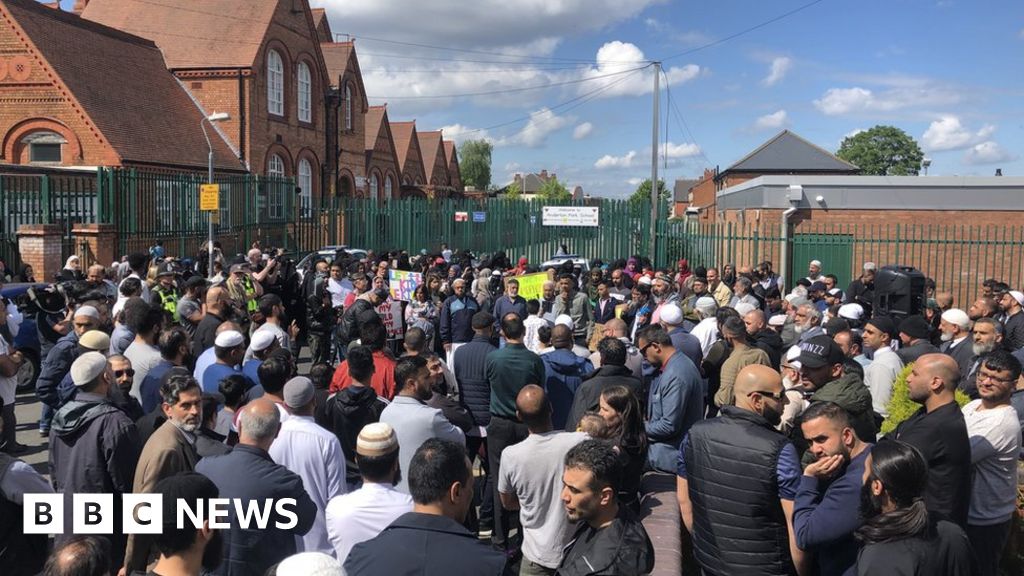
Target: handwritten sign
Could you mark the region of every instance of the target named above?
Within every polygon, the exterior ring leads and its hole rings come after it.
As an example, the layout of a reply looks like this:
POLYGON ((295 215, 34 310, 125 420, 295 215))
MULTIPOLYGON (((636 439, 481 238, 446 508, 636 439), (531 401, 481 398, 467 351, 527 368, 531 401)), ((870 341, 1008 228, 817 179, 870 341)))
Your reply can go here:
POLYGON ((404 340, 404 321, 402 313, 402 303, 397 300, 388 299, 376 308, 376 310, 387 330, 388 339, 393 339, 404 340))
POLYGON ((541 299, 543 295, 543 285, 548 279, 548 273, 541 273, 529 274, 515 277, 519 282, 519 290, 518 294, 526 300, 537 299, 541 299))
POLYGON ((422 273, 390 269, 389 272, 389 288, 392 299, 404 301, 411 301, 413 298, 413 294, 417 287, 423 283, 423 277, 422 273))

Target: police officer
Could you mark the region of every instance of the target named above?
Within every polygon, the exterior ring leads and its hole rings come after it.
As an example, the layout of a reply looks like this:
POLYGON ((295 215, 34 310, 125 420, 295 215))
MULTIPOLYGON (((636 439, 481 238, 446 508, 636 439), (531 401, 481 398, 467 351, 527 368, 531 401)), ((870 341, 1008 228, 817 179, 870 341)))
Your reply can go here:
POLYGON ((179 298, 179 294, 176 286, 175 277, 175 271, 171 262, 164 262, 159 265, 157 273, 157 284, 152 291, 152 304, 165 311, 175 324, 180 323, 180 316, 177 309, 179 298))

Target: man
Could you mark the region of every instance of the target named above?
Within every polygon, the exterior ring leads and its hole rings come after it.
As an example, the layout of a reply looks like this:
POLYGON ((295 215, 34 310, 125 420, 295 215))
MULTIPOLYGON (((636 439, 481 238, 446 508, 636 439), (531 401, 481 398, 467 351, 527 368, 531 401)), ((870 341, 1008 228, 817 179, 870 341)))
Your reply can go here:
MULTIPOLYGON (((20 351, 14 350, 5 336, 0 333, 0 399, 3 403, 0 409, 0 419, 3 423, 4 431, 0 436, 0 445, 3 451, 13 454, 19 454, 25 452, 28 448, 16 442, 17 417, 15 409, 18 380, 17 376, 21 368, 29 359, 20 351)), ((7 303, 0 297, 0 329, 8 330, 7 303)))
POLYGON ((40 368, 40 373, 36 381, 36 392, 41 402, 54 409, 59 407, 59 393, 60 383, 68 373, 73 362, 82 352, 78 344, 80 337, 88 331, 96 330, 100 325, 100 317, 99 312, 95 307, 83 305, 76 310, 73 316, 73 330, 58 340, 47 355, 40 368))
MULTIPOLYGON (((205 369, 201 381, 204 392, 213 393, 217 391, 220 381, 229 376, 242 373, 239 367, 242 362, 246 348, 244 337, 240 332, 229 330, 221 333, 216 336, 214 348, 216 359, 214 364, 205 369)), ((248 383, 249 387, 255 386, 256 383, 248 383)))
POLYGON ((645 430, 649 440, 647 468, 669 473, 675 470, 679 444, 692 425, 702 419, 704 407, 703 389, 700 374, 691 361, 675 350, 667 333, 659 326, 651 326, 640 332, 638 344, 647 361, 660 372, 651 385, 648 398, 645 430))
MULTIPOLYGON (((277 340, 271 332, 257 330, 253 335, 247 348, 245 353, 250 359, 244 360, 241 366, 242 375, 246 377, 251 383, 255 383, 259 382, 258 371, 260 365, 275 351, 281 349, 277 340)), ((319 364, 323 369, 328 378, 325 384, 325 393, 329 382, 330 366, 326 364, 319 364)))
POLYGON ((333 297, 329 290, 329 280, 321 276, 319 262, 316 273, 306 274, 304 297, 306 317, 306 338, 310 351, 311 362, 315 364, 332 362, 331 343, 333 335, 336 346, 336 353, 343 358, 348 342, 356 337, 354 333, 361 322, 361 318, 365 317, 367 321, 377 319, 377 313, 370 300, 377 300, 375 295, 361 295, 358 299, 359 304, 351 310, 352 314, 346 318, 342 314, 342 323, 337 323, 338 309, 334 307, 333 297))
MULTIPOLYGON (((644 360, 642 355, 639 350, 628 336, 628 326, 624 321, 618 318, 614 318, 606 323, 603 328, 603 337, 607 338, 609 337, 617 339, 625 345, 626 349, 626 360, 625 365, 633 376, 638 379, 643 378, 643 366, 644 360)), ((601 357, 599 351, 590 355, 589 359, 596 369, 601 366, 601 357)))
POLYGON ((1003 321, 1005 329, 1005 335, 1004 339, 1008 348, 1012 351, 1014 351, 1024 347, 1024 314, 1022 314, 1022 306, 1024 306, 1024 293, 1015 290, 1011 290, 1002 294, 999 301, 999 305, 1004 315, 1003 321))
POLYGON ((622 463, 611 444, 596 440, 585 440, 570 449, 565 458, 561 496, 568 520, 579 525, 565 551, 557 572, 558 576, 580 576, 594 574, 614 574, 620 576, 637 576, 650 573, 654 566, 654 549, 645 529, 628 508, 618 503, 618 491, 622 482, 622 463))
MULTIPOLYGON (((497 348, 491 342, 495 319, 489 312, 483 311, 475 313, 471 321, 475 337, 456 351, 454 358, 456 364, 455 377, 459 390, 461 403, 468 409, 476 426, 486 427, 490 420, 490 388, 486 372, 486 357, 497 348)), ((473 446, 474 442, 471 438, 467 438, 468 451, 471 455, 476 453, 473 446)), ((479 447, 481 437, 477 433, 475 444, 479 447)))
POLYGON ((780 365, 782 356, 782 340, 778 333, 767 326, 765 315, 762 310, 752 310, 742 317, 747 334, 752 341, 754 346, 767 354, 771 366, 776 367, 780 365))
POLYGON ((982 296, 975 300, 968 309, 968 316, 972 322, 982 318, 994 318, 1000 310, 999 304, 993 298, 982 296))
POLYGON ((938 348, 931 344, 930 340, 932 329, 928 322, 922 315, 911 315, 899 322, 898 331, 901 347, 895 352, 904 365, 914 362, 922 355, 939 352, 938 348))
POLYGON ((550 329, 550 325, 547 319, 544 318, 542 308, 539 300, 533 299, 527 301, 527 309, 528 315, 524 320, 525 333, 524 336, 524 345, 531 351, 539 354, 542 348, 539 336, 541 328, 550 329))
POLYGON ((223 562, 213 573, 222 576, 241 576, 266 573, 267 569, 297 551, 297 537, 307 534, 316 521, 318 513, 317 507, 304 488, 302 478, 281 465, 274 463, 268 452, 281 427, 279 411, 271 401, 261 398, 247 404, 242 410, 239 420, 239 443, 227 455, 206 457, 196 466, 196 471, 210 479, 217 486, 221 498, 236 499, 244 506, 263 506, 286 498, 295 500, 291 519, 275 511, 268 514, 270 520, 264 529, 253 525, 243 528, 233 510, 229 512, 227 521, 230 525, 224 537, 223 562), (279 524, 290 525, 289 529, 279 528, 279 524))
POLYGON ((971 321, 966 312, 959 309, 949 309, 941 314, 939 328, 943 344, 940 348, 941 352, 950 356, 955 360, 962 375, 966 375, 970 369, 973 358, 971 331, 971 321))
MULTIPOLYGON (((519 287, 519 281, 514 278, 510 278, 505 281, 505 294, 496 300, 493 309, 493 318, 501 318, 508 313, 515 313, 525 320, 528 315, 525 299, 518 295, 519 287)), ((496 320, 495 327, 497 327, 496 320)))
MULTIPOLYGON (((713 297, 719 307, 724 307, 729 306, 733 295, 731 289, 721 281, 718 269, 713 267, 707 269, 706 273, 707 289, 708 293, 713 297)), ((696 286, 694 291, 696 292, 696 286)))
POLYGON ((915 448, 902 442, 882 442, 873 448, 865 463, 860 512, 865 521, 856 534, 864 546, 858 556, 857 574, 943 574, 953 576, 967 576, 973 574, 972 554, 968 540, 963 530, 951 522, 936 520, 922 513, 922 499, 925 495, 926 479, 930 472, 924 459, 915 448))
POLYGON ((625 386, 640 398, 643 391, 641 381, 633 375, 631 370, 626 367, 627 347, 620 339, 607 337, 598 342, 597 353, 600 359, 600 367, 588 376, 577 390, 565 426, 566 431, 573 431, 577 429, 580 420, 585 413, 598 410, 600 396, 605 389, 614 386, 625 386))
MULTIPOLYGON (((168 375, 161 387, 162 411, 167 420, 150 436, 143 448, 136 467, 132 493, 152 493, 159 481, 175 474, 194 470, 199 458, 194 446, 196 432, 202 420, 201 415, 202 390, 198 382, 186 373, 176 372, 168 375)), ((149 563, 153 536, 148 534, 130 534, 125 556, 125 572, 130 575, 133 570, 144 571, 149 563)))
POLYGON ((870 391, 873 411, 883 418, 888 416, 888 406, 892 393, 894 382, 905 365, 898 355, 891 349, 890 342, 896 327, 892 320, 884 316, 878 316, 871 319, 866 323, 863 334, 864 347, 873 352, 873 358, 871 362, 864 370, 864 382, 870 391))
POLYGON ((695 560, 706 573, 723 575, 743 571, 777 574, 790 574, 803 565, 803 555, 793 536, 793 503, 800 473, 800 464, 796 449, 775 427, 780 423, 787 399, 780 374, 768 367, 753 364, 744 368, 737 377, 735 405, 723 406, 720 417, 705 420, 694 425, 680 447, 677 466, 677 496, 684 525, 692 536, 695 560), (748 545, 752 538, 760 541, 756 549, 748 545), (719 534, 737 534, 736 538, 720 537, 719 534))
POLYGON ((862 267, 862 272, 860 277, 851 281, 845 293, 845 303, 855 303, 872 305, 874 300, 874 283, 877 267, 874 262, 865 262, 862 267))
POLYGON ((853 330, 842 330, 833 335, 833 340, 841 349, 845 357, 855 361, 865 369, 871 362, 863 352, 864 346, 864 342, 861 333, 853 330))
POLYGON ((345 573, 351 576, 424 573, 457 576, 497 576, 503 573, 506 561, 505 555, 490 548, 462 526, 473 500, 474 478, 470 462, 461 444, 432 437, 415 452, 409 470, 409 485, 414 505, 412 511, 400 516, 373 539, 357 544, 353 547, 344 565, 345 573))
POLYGON ((722 324, 720 332, 727 348, 731 348, 731 351, 721 367, 719 387, 714 397, 715 404, 719 407, 732 404, 734 400, 733 386, 738 374, 744 367, 754 364, 759 364, 765 366, 771 366, 769 357, 765 351, 750 345, 744 322, 739 318, 733 316, 726 319, 722 324))
POLYGON ((274 462, 283 466, 301 478, 303 486, 317 508, 316 518, 311 529, 302 538, 302 549, 308 552, 315 551, 330 553, 333 549, 329 541, 325 521, 325 508, 331 499, 346 492, 346 472, 344 456, 338 439, 330 432, 316 424, 313 417, 315 406, 314 386, 307 377, 297 376, 288 381, 283 390, 285 402, 292 416, 282 423, 280 432, 267 452, 274 462))
POLYGON ((691 334, 701 342, 702 357, 706 357, 711 350, 711 348, 719 339, 718 322, 717 315, 718 307, 714 299, 708 296, 697 299, 694 305, 694 309, 700 321, 691 331, 691 334))
POLYGON ((189 363, 191 348, 191 339, 185 329, 179 326, 162 331, 159 336, 157 343, 161 358, 161 362, 152 367, 144 379, 140 380, 139 393, 143 412, 148 414, 160 405, 160 383, 167 371, 176 366, 184 367, 189 363))
POLYGON ((204 293, 207 287, 207 280, 201 276, 193 276, 184 283, 184 292, 178 302, 176 310, 181 325, 191 337, 195 334, 199 324, 205 316, 205 312, 201 302, 204 297, 204 293))
POLYGON ((214 345, 217 329, 227 318, 230 312, 230 296, 225 288, 221 286, 213 286, 206 292, 206 311, 202 319, 197 326, 193 338, 192 355, 197 358, 206 350, 214 345))
POLYGON ((555 428, 560 430, 565 428, 565 424, 577 390, 585 377, 594 370, 588 359, 581 358, 573 353, 573 332, 565 325, 556 325, 552 330, 551 342, 555 350, 541 356, 545 369, 544 387, 547 391, 553 408, 552 416, 555 428))
POLYGON ((479 311, 479 305, 475 298, 466 294, 465 280, 458 278, 452 284, 453 294, 444 301, 440 313, 440 334, 442 343, 447 356, 446 361, 454 370, 454 352, 462 345, 471 341, 473 336, 471 319, 474 314, 479 311))
POLYGON ((108 357, 114 380, 110 393, 111 401, 129 417, 132 421, 136 421, 144 415, 140 402, 129 394, 134 382, 134 370, 129 359, 118 354, 108 357))
POLYGON ((346 358, 351 384, 330 396, 327 401, 327 412, 331 430, 339 441, 345 461, 346 482, 349 487, 359 484, 360 476, 356 456, 357 440, 364 427, 379 421, 380 415, 389 402, 380 396, 369 386, 375 370, 372 353, 367 346, 357 346, 352 349, 346 358))
POLYGON ((703 358, 703 354, 700 340, 691 334, 689 330, 695 327, 693 323, 685 320, 682 309, 674 303, 669 303, 661 308, 660 323, 669 335, 676 350, 691 360, 695 366, 700 366, 703 358))
POLYGON ((860 439, 852 427, 848 413, 834 402, 814 402, 802 414, 802 431, 815 460, 805 468, 799 482, 793 513, 793 531, 799 549, 815 553, 819 575, 824 576, 842 576, 855 564, 859 546, 853 535, 862 522, 858 514, 865 462, 871 447, 860 439))
MULTIPOLYGON (((504 449, 525 439, 529 432, 516 415, 515 401, 521 389, 528 384, 539 384, 545 381, 545 366, 540 357, 525 348, 522 341, 525 330, 522 320, 516 314, 509 314, 501 319, 502 334, 506 341, 505 347, 490 353, 485 359, 485 371, 491 392, 489 409, 491 418, 487 428, 486 442, 490 477, 492 481, 500 477, 501 455, 504 449)), ((503 513, 498 492, 493 490, 494 529, 493 542, 497 545, 505 546, 508 516, 503 513)))
POLYGON ((156 345, 164 322, 164 313, 161 309, 148 305, 148 306, 126 310, 126 319, 129 329, 135 333, 135 339, 124 352, 124 356, 130 360, 137 378, 131 392, 132 396, 141 402, 140 387, 151 369, 161 362, 161 354, 156 345))
POLYGON ((808 271, 808 276, 805 278, 812 283, 820 281, 824 278, 821 273, 822 269, 822 265, 820 261, 815 259, 809 262, 808 271))
POLYGON ((814 303, 808 303, 797 306, 794 317, 794 327, 798 336, 797 343, 802 343, 814 338, 825 334, 824 329, 820 326, 822 315, 821 311, 815 307, 814 303))
POLYGON ((128 255, 127 262, 130 273, 122 279, 118 287, 120 293, 121 284, 129 278, 137 279, 141 284, 142 292, 140 295, 146 303, 152 302, 152 297, 149 288, 144 280, 147 276, 149 261, 148 253, 133 253, 128 255))
POLYGON ((872 409, 872 395, 856 373, 844 372, 843 365, 845 358, 840 348, 827 336, 822 335, 814 338, 799 345, 800 382, 806 394, 810 394, 809 402, 831 402, 836 404, 848 413, 853 429, 862 441, 873 443, 877 432, 872 409))
POLYGON ((596 287, 596 292, 597 298, 594 307, 594 315, 595 331, 611 320, 615 318, 615 312, 616 306, 622 301, 612 296, 608 282, 601 280, 596 287))
POLYGON ((689 282, 691 286, 690 294, 681 301, 680 305, 684 310, 687 309, 693 310, 698 299, 702 297, 711 297, 707 290, 707 279, 701 276, 691 276, 689 282))
MULTIPOLYGON (((27 463, 8 454, 0 453, 0 533, 3 544, 0 548, 0 561, 6 570, 13 574, 35 574, 43 567, 49 548, 49 538, 47 534, 27 535, 23 532, 24 496, 26 494, 52 494, 54 491, 47 479, 27 463)), ((0 435, 3 431, 4 421, 0 420, 0 435)), ((6 405, 0 397, 0 410, 6 405)), ((51 455, 54 448, 51 441, 51 455)))
POLYGON ((218 488, 209 478, 193 472, 187 472, 166 478, 156 485, 155 492, 163 496, 162 516, 163 520, 161 532, 155 536, 154 546, 161 556, 150 573, 164 576, 200 574, 214 571, 220 566, 223 554, 224 531, 211 528, 214 519, 205 516, 200 527, 195 527, 187 520, 182 528, 177 525, 179 498, 194 507, 196 502, 205 503, 220 496, 218 488))
MULTIPOLYGON (((465 437, 462 431, 445 419, 441 411, 426 405, 432 394, 430 373, 427 367, 427 361, 422 356, 402 357, 395 366, 395 376, 398 393, 381 414, 380 421, 388 424, 396 431, 400 448, 400 469, 407 470, 416 451, 424 442, 431 438, 437 438, 465 444, 465 437)), ((409 493, 408 479, 403 478, 397 487, 400 491, 409 493)))
POLYGON ((962 409, 971 446, 971 470, 972 478, 966 531, 975 553, 978 576, 995 576, 999 573, 998 565, 1012 525, 1016 501, 1016 470, 1021 444, 1021 427, 1017 414, 1010 402, 1011 395, 1021 374, 1021 364, 1013 355, 1003 350, 996 350, 984 357, 978 371, 977 385, 980 398, 969 403, 962 409))
POLYGON ((652 322, 657 323, 661 323, 661 312, 666 306, 675 305, 679 298, 677 293, 673 289, 674 284, 671 278, 664 274, 657 274, 652 283, 652 298, 654 301, 654 309, 652 313, 652 322))
MULTIPOLYGON (((286 320, 284 303, 277 294, 266 294, 259 299, 259 310, 266 320, 256 331, 267 331, 274 335, 280 347, 291 350, 292 342, 297 336, 299 329, 298 324, 293 320, 286 331, 284 327, 286 320)), ((253 357, 248 352, 243 360, 248 361, 253 357)))
MULTIPOLYGON (((390 401, 395 396, 397 383, 396 376, 396 362, 389 351, 385 349, 387 342, 387 330, 380 320, 373 320, 362 325, 359 331, 360 337, 360 344, 369 348, 373 354, 374 370, 373 377, 369 384, 378 395, 390 401)), ((330 390, 336 392, 352 384, 347 364, 344 360, 335 371, 331 379, 330 390)))
POLYGON ((572 319, 573 329, 572 335, 576 343, 585 347, 589 341, 593 328, 593 314, 590 301, 586 294, 578 291, 576 279, 570 274, 562 274, 558 280, 559 293, 552 309, 552 314, 556 317, 563 314, 567 315, 572 319))
POLYGON ((552 421, 552 407, 543 389, 535 385, 528 385, 521 390, 516 400, 517 414, 529 430, 529 436, 521 442, 506 449, 503 455, 503 465, 499 482, 499 492, 504 509, 519 510, 523 533, 523 559, 520 574, 553 575, 562 558, 562 551, 570 536, 567 518, 556 496, 561 485, 565 459, 569 450, 587 438, 584 433, 555 431, 552 421))
POLYGON ((747 304, 760 310, 761 303, 752 293, 752 289, 753 283, 749 277, 745 276, 738 276, 735 281, 733 286, 734 294, 730 301, 729 306, 735 308, 740 304, 747 304))
POLYGON ((918 449, 927 463, 928 479, 924 496, 929 512, 940 515, 962 527, 967 524, 968 500, 961 495, 969 493, 971 478, 971 450, 964 418, 956 402, 955 393, 960 381, 960 373, 953 359, 945 355, 930 354, 919 357, 907 379, 909 398, 923 407, 897 427, 892 437, 918 449))
POLYGON ((972 351, 973 355, 970 367, 961 380, 962 390, 972 399, 978 399, 977 386, 977 372, 983 357, 994 350, 1003 348, 1004 326, 994 318, 979 318, 974 324, 972 333, 973 337, 972 351))
POLYGON ((620 269, 612 270, 611 277, 611 285, 609 288, 609 293, 618 297, 618 300, 623 301, 628 300, 631 295, 631 286, 625 285, 624 272, 620 269))
MULTIPOLYGON (((71 367, 71 375, 77 390, 76 397, 57 410, 51 425, 49 458, 50 472, 55 490, 65 495, 65 508, 70 510, 73 493, 91 493, 114 494, 115 514, 119 527, 121 495, 132 492, 132 483, 142 446, 134 422, 111 402, 110 395, 115 382, 107 360, 100 352, 86 352, 77 358, 71 367)), ((121 530, 115 529, 113 534, 103 536, 110 542, 113 562, 120 566, 127 541, 121 530)), ((56 536, 58 545, 71 535, 71 515, 65 514, 65 534, 56 536)))
POLYGON ((333 497, 328 504, 326 510, 327 533, 334 551, 334 556, 344 565, 353 546, 374 538, 399 517, 413 510, 413 501, 409 495, 394 489, 401 475, 398 464, 399 446, 397 437, 393 429, 387 423, 370 423, 359 432, 355 447, 355 457, 363 485, 355 491, 333 497))

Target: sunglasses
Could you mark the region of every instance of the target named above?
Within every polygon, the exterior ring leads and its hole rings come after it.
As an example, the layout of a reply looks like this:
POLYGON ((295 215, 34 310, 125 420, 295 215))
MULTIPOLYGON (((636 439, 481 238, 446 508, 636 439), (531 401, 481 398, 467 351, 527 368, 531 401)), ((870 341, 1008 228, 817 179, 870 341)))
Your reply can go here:
POLYGON ((126 375, 132 378, 135 374, 135 371, 132 369, 126 369, 122 370, 117 370, 113 371, 115 378, 120 378, 126 375))
POLYGON ((772 393, 765 391, 752 391, 747 394, 748 397, 754 394, 758 394, 764 397, 774 399, 772 400, 781 401, 784 396, 785 392, 772 393))
POLYGON ((652 342, 651 342, 646 345, 640 348, 639 350, 641 354, 641 355, 645 355, 648 348, 649 348, 656 343, 652 342))

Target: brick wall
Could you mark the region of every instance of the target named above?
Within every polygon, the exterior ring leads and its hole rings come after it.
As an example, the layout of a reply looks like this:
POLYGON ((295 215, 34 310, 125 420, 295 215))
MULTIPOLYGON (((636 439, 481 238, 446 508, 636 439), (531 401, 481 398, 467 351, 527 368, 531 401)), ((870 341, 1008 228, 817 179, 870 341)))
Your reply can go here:
POLYGON ((46 224, 21 225, 17 232, 21 262, 32 267, 35 278, 40 281, 51 281, 56 274, 63 268, 62 255, 62 231, 59 226, 46 224))

